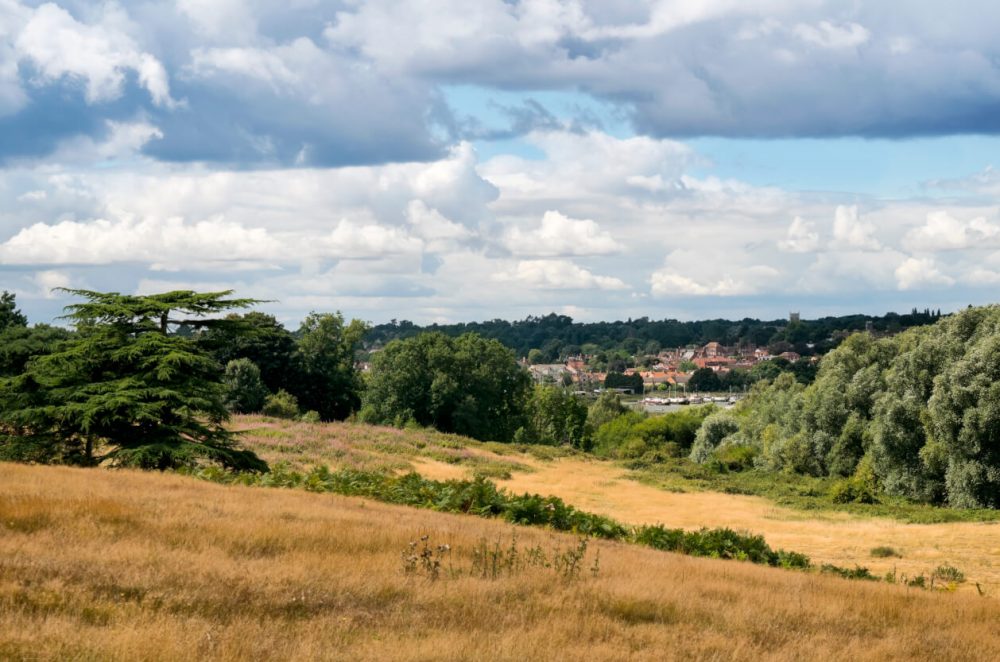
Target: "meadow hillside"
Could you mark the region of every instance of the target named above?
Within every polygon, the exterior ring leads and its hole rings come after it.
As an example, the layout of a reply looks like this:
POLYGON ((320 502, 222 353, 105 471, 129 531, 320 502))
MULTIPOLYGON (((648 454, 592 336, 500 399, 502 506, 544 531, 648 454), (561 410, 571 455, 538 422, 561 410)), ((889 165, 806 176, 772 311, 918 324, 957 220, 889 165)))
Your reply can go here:
POLYGON ((572 570, 566 564, 579 542, 574 537, 477 518, 389 506, 364 500, 293 490, 222 486, 170 474, 0 464, 0 658, 13 660, 338 659, 418 660, 523 659, 881 659, 990 660, 1000 658, 1000 602, 966 593, 942 593, 762 567, 740 562, 690 558, 619 543, 592 541, 572 570), (420 554, 422 536, 443 565, 434 571, 406 558, 420 554), (487 561, 497 540, 501 562, 491 570, 487 561), (519 561, 506 563, 515 530, 519 561), (537 561, 542 555, 555 565, 548 568, 537 561))
MULTIPOLYGON (((990 517, 995 511, 969 513, 971 519, 982 516, 986 521, 958 521, 938 523, 907 523, 890 507, 843 506, 848 510, 793 508, 762 497, 712 491, 696 481, 672 477, 665 490, 648 480, 650 472, 635 472, 621 464, 564 448, 477 442, 468 438, 420 429, 402 429, 346 423, 307 424, 243 415, 233 421, 244 443, 272 464, 284 462, 299 470, 319 464, 340 467, 412 471, 433 479, 464 479, 481 472, 509 491, 558 496, 574 506, 635 525, 660 523, 692 530, 704 527, 728 527, 763 535, 772 546, 806 554, 817 564, 829 563, 843 567, 865 566, 880 577, 891 571, 909 577, 927 574, 943 564, 959 568, 968 579, 958 589, 1000 598, 1000 527, 990 517), (871 555, 874 548, 890 548, 895 554, 880 557, 871 555)), ((926 519, 936 515, 964 515, 961 511, 923 506, 900 507, 898 514, 926 519)))

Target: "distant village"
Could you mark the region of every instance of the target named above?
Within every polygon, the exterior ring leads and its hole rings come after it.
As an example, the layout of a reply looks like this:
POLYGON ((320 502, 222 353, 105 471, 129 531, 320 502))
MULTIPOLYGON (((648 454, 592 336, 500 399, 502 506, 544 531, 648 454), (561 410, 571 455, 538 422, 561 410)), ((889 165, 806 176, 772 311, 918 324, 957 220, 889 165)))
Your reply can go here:
MULTIPOLYGON (((759 363, 778 358, 793 362, 803 358, 795 351, 786 351, 773 356, 768 349, 748 345, 728 347, 716 342, 710 342, 703 346, 671 349, 658 352, 655 363, 646 368, 627 368, 622 372, 625 376, 640 375, 644 391, 686 391, 689 381, 696 370, 709 369, 721 377, 733 370, 749 370, 759 363)), ((591 357, 585 355, 569 356, 564 363, 540 364, 529 364, 526 358, 520 361, 531 374, 536 383, 574 385, 581 391, 591 392, 605 388, 609 373, 591 370, 588 363, 591 357)), ((626 391, 631 389, 616 389, 626 391)))

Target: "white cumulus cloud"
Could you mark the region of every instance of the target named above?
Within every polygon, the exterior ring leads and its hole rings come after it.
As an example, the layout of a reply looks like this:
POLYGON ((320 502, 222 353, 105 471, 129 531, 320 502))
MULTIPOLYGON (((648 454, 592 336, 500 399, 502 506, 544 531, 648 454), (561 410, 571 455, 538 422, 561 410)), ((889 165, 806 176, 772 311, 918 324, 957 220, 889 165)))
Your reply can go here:
POLYGON ((623 290, 629 288, 622 280, 612 277, 597 275, 567 260, 525 260, 518 262, 514 268, 496 274, 493 279, 498 282, 510 282, 522 284, 531 288, 565 290, 597 289, 602 290, 623 290))
POLYGON ((177 103, 170 97, 170 87, 166 70, 156 57, 140 49, 132 38, 121 28, 127 21, 124 11, 114 4, 105 5, 99 22, 92 24, 81 23, 63 8, 51 3, 46 3, 37 8, 20 31, 15 43, 19 56, 32 62, 37 68, 41 77, 52 80, 67 76, 81 79, 85 84, 87 100, 92 103, 111 101, 122 95, 126 72, 133 71, 156 105, 171 107, 177 103))
POLYGON ((954 279, 941 272, 935 263, 933 259, 925 257, 908 257, 895 271, 895 275, 899 289, 905 290, 914 289, 918 287, 937 286, 945 286, 954 284, 954 279))
POLYGON ((937 211, 927 214, 925 224, 908 232, 903 241, 905 248, 916 251, 940 251, 995 246, 1000 237, 1000 224, 980 216, 967 220, 958 219, 947 211, 937 211))
POLYGON ((507 232, 503 244, 515 255, 542 257, 583 256, 610 255, 622 251, 624 247, 607 232, 602 231, 597 223, 588 219, 579 220, 570 218, 557 211, 549 210, 543 215, 540 226, 526 231, 516 227, 507 232))
POLYGON ((805 221, 800 217, 795 217, 787 232, 786 238, 778 242, 779 249, 785 252, 796 253, 806 253, 816 251, 819 247, 819 234, 816 232, 812 223, 805 221))
POLYGON ((861 219, 857 205, 847 206, 841 205, 836 208, 833 230, 834 246, 843 249, 868 250, 878 250, 882 247, 879 242, 874 236, 875 226, 861 219))

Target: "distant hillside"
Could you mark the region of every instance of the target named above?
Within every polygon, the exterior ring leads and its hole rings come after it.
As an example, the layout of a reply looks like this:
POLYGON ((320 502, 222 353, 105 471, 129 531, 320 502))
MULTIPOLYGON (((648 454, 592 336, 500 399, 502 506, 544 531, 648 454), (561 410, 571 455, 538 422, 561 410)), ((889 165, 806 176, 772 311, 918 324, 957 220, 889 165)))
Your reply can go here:
POLYGON ((576 322, 570 317, 553 313, 538 317, 530 316, 520 321, 493 320, 481 322, 420 326, 404 320, 374 326, 364 338, 368 349, 382 346, 393 339, 411 337, 425 331, 437 331, 453 337, 470 331, 498 340, 515 351, 518 356, 526 356, 531 349, 541 349, 543 360, 548 361, 594 349, 622 348, 631 353, 654 353, 660 349, 719 342, 727 345, 748 344, 759 346, 787 343, 799 354, 823 353, 836 345, 840 335, 869 328, 878 333, 895 333, 908 328, 930 324, 941 317, 940 311, 914 310, 907 314, 888 313, 882 316, 854 315, 795 321, 754 319, 730 320, 720 319, 684 322, 672 319, 652 320, 646 317, 623 321, 586 323, 576 322))

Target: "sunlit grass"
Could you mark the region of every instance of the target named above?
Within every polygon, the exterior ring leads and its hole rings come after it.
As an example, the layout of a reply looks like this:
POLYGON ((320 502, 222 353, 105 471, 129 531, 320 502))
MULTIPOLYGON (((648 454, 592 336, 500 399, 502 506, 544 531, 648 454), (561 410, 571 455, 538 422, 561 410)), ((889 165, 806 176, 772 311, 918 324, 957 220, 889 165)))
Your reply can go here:
MULTIPOLYGON (((422 533, 450 545, 457 566, 470 566, 480 540, 510 539, 512 527, 498 522, 299 491, 222 486, 172 475, 0 464, 0 659, 90 660, 263 659, 458 660, 481 659, 886 659, 985 660, 1000 657, 1000 601, 971 594, 949 594, 765 568, 745 563, 690 558, 612 542, 591 541, 591 550, 600 552, 600 570, 571 582, 543 566, 493 580, 465 575, 433 581, 405 574, 401 556, 422 533)), ((576 543, 574 537, 517 527, 519 545, 566 548, 576 543)))

